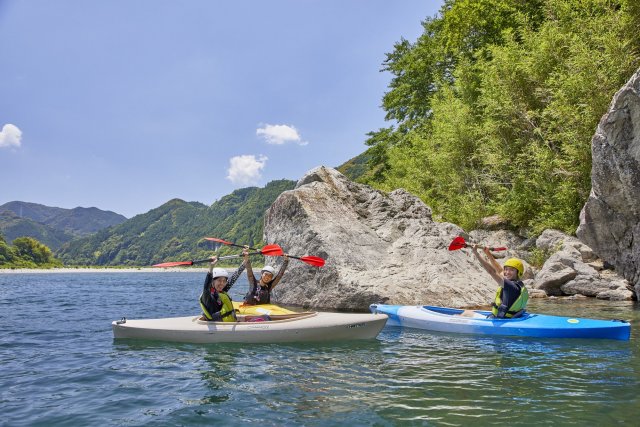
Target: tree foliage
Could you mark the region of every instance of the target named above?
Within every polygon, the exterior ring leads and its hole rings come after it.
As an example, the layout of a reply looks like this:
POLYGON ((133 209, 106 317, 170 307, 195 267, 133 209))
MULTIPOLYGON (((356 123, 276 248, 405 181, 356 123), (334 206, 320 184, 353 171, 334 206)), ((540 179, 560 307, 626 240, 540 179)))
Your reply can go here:
POLYGON ((45 245, 30 237, 22 237, 14 239, 11 245, 8 245, 4 237, 0 234, 0 267, 5 268, 20 268, 55 267, 62 266, 62 263, 54 257, 52 251, 45 245))
POLYGON ((397 121, 396 125, 372 133, 368 142, 375 155, 369 157, 369 169, 377 172, 363 175, 362 180, 385 190, 404 187, 418 195, 443 219, 472 229, 481 217, 497 213, 508 219, 514 227, 535 233, 553 227, 572 233, 577 225, 579 213, 590 191, 591 150, 590 143, 598 122, 607 109, 613 95, 640 65, 640 6, 631 0, 545 0, 524 2, 516 0, 446 0, 440 16, 425 20, 423 34, 414 44, 402 39, 387 57, 383 67, 394 76, 383 102, 388 119, 397 121))

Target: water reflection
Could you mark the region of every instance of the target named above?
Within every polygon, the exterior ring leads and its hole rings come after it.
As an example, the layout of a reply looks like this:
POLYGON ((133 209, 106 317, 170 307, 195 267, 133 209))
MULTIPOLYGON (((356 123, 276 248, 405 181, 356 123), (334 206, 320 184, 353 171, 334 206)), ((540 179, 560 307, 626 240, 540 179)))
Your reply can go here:
POLYGON ((332 424, 340 414, 356 412, 365 419, 380 420, 377 416, 369 414, 362 407, 369 402, 377 402, 377 383, 371 380, 378 376, 384 358, 380 351, 381 343, 375 340, 368 341, 274 345, 232 345, 207 348, 204 358, 206 363, 201 375, 207 390, 207 397, 201 401, 213 404, 225 399, 235 402, 242 401, 241 409, 234 405, 227 410, 238 415, 248 409, 260 412, 265 420, 284 422, 282 413, 289 414, 293 423, 302 419, 314 420, 323 419, 332 424))
POLYGON ((466 335, 437 333, 403 328, 402 332, 384 333, 383 339, 393 339, 393 347, 386 345, 387 362, 382 372, 383 385, 389 396, 382 401, 388 402, 381 412, 390 417, 410 417, 402 419, 457 422, 467 424, 470 419, 499 419, 510 416, 514 402, 532 423, 538 421, 537 417, 542 413, 547 417, 562 419, 561 413, 568 411, 579 415, 586 405, 600 404, 606 407, 617 406, 634 399, 638 381, 633 366, 633 346, 627 342, 603 340, 547 340, 505 337, 481 337, 466 335))

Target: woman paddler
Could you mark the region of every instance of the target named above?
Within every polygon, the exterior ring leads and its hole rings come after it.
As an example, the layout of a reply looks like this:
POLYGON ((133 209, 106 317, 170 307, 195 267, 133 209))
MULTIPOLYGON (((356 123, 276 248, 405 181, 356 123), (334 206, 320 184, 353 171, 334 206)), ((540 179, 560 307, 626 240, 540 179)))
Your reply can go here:
POLYGON ((285 272, 288 265, 289 259, 287 254, 283 255, 284 261, 277 274, 276 275, 274 267, 267 265, 262 268, 260 278, 258 279, 254 276, 251 263, 248 257, 245 257, 245 263, 247 270, 247 280, 248 278, 250 288, 244 299, 244 304, 249 305, 266 304, 270 304, 271 292, 279 282, 285 272))
POLYGON ((520 259, 514 258, 508 259, 502 267, 495 259, 491 253, 489 248, 485 247, 484 252, 486 258, 481 257, 477 250, 478 245, 473 245, 472 251, 483 267, 493 278, 500 285, 497 290, 492 307, 492 316, 498 318, 506 318, 519 317, 524 313, 528 300, 528 292, 523 282, 520 280, 524 273, 524 264, 520 259))
POLYGON ((231 298, 228 294, 228 292, 243 272, 248 259, 248 249, 244 248, 243 252, 244 258, 243 262, 229 279, 229 274, 226 269, 213 267, 218 261, 217 257, 213 257, 205 281, 202 293, 199 300, 202 311, 205 319, 209 321, 216 321, 233 322, 237 321, 236 315, 231 298))

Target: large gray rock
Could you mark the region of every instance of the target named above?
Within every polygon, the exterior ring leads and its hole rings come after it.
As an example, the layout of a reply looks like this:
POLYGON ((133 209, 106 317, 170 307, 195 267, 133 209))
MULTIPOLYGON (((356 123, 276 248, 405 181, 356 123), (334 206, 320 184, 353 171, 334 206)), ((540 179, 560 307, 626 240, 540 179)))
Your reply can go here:
POLYGON ((467 250, 447 251, 448 245, 455 236, 463 233, 462 229, 452 224, 434 222, 431 217, 431 209, 416 197, 403 190, 397 190, 387 194, 350 181, 337 171, 326 167, 318 167, 307 173, 298 183, 295 189, 282 193, 266 213, 264 229, 266 242, 277 242, 289 253, 295 255, 315 255, 326 259, 326 266, 319 268, 310 266, 300 261, 292 260, 288 271, 274 293, 274 302, 321 309, 367 310, 370 303, 383 302, 397 304, 428 304, 458 307, 486 305, 491 301, 497 285, 467 250))
POLYGON ((633 290, 626 280, 618 276, 614 272, 602 271, 593 265, 598 265, 596 257, 591 249, 574 237, 566 235, 558 230, 545 230, 537 239, 536 244, 539 249, 552 254, 535 277, 531 286, 535 289, 544 290, 549 296, 570 296, 579 295, 612 300, 633 300, 633 290))
POLYGON ((584 242, 635 286, 636 294, 640 296, 640 71, 639 69, 614 97, 609 110, 603 117, 592 140, 592 188, 590 196, 582 210, 577 235, 584 242))

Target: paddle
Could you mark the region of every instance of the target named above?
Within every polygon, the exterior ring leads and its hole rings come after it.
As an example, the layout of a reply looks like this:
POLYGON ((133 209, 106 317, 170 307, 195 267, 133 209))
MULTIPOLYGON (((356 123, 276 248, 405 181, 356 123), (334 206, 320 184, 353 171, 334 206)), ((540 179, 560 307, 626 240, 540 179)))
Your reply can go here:
MULTIPOLYGON (((300 260, 310 265, 314 266, 321 267, 325 265, 325 260, 319 257, 313 256, 306 256, 300 257, 289 255, 287 255, 291 258, 300 260)), ((211 237, 205 237, 205 240, 213 241, 227 245, 239 247, 245 247, 242 245, 240 245, 217 238, 211 237)), ((281 256, 285 254, 282 252, 280 253, 275 253, 269 255, 271 256, 281 256)), ((253 250, 257 250, 256 249, 249 247, 249 249, 253 250)), ((278 246, 277 244, 272 246, 278 246)))
POLYGON ((318 267, 321 267, 325 265, 325 260, 322 258, 315 256, 305 256, 299 257, 290 255, 286 255, 290 258, 292 258, 300 260, 310 265, 318 267))
MULTIPOLYGON (((205 237, 205 240, 213 241, 216 242, 231 246, 239 247, 243 248, 245 247, 244 245, 240 245, 220 239, 211 237, 205 237)), ((250 247, 247 248, 255 251, 259 249, 250 247)), ((267 245, 270 246, 275 246, 280 247, 277 245, 267 245)), ((278 255, 282 255, 282 251, 281 253, 278 255)), ((275 253, 273 256, 277 256, 275 253)))
MULTIPOLYGON (((453 240, 449 246, 448 251, 452 251, 473 246, 466 243, 463 237, 459 236, 458 236, 453 239, 453 240)), ((505 247, 489 247, 488 249, 492 251, 503 251, 508 249, 505 247)), ((477 246, 480 248, 486 248, 483 246, 477 246)))
MULTIPOLYGON (((160 267, 162 268, 180 266, 190 266, 194 264, 202 263, 207 262, 211 262, 212 257, 203 259, 178 262, 169 262, 153 265, 153 267, 160 267)), ((277 245, 267 245, 261 249, 257 252, 249 253, 249 255, 253 255, 260 254, 267 256, 278 256, 283 254, 282 248, 277 245)), ((238 255, 234 255, 224 256, 217 259, 223 259, 239 257, 243 256, 243 254, 239 254, 238 255)))
MULTIPOLYGON (((264 255, 273 256, 278 256, 283 255, 284 252, 280 246, 276 244, 272 244, 270 245, 266 245, 262 250, 251 247, 247 248, 254 251, 261 251, 264 255), (264 249, 269 248, 270 252, 269 254, 264 254, 264 249)), ((226 245, 238 247, 243 248, 246 246, 240 245, 220 239, 211 237, 206 237, 203 239, 207 240, 225 244, 226 245)))

